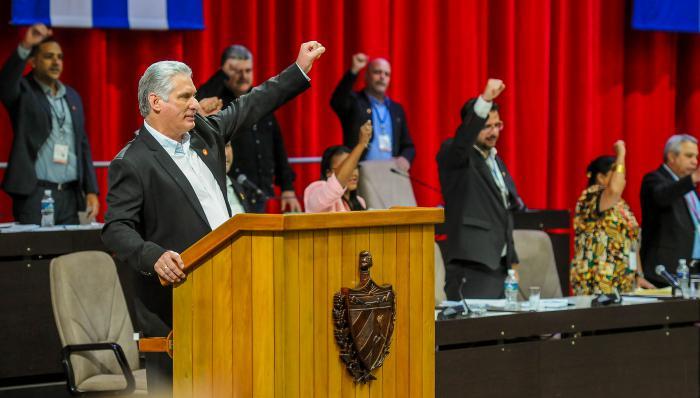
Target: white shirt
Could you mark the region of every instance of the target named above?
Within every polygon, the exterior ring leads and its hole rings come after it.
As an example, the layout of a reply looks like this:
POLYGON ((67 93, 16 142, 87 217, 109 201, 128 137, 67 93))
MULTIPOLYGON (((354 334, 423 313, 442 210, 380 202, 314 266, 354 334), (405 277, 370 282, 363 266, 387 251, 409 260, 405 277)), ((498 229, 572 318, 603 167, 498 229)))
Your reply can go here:
POLYGON ((149 133, 155 138, 170 156, 185 176, 195 193, 203 209, 208 222, 212 230, 215 229, 230 218, 223 194, 211 171, 199 157, 195 151, 190 148, 190 134, 186 132, 180 143, 164 135, 153 128, 144 119, 144 125, 149 133))
POLYGON ((236 214, 245 213, 245 210, 240 201, 238 196, 234 190, 232 181, 228 175, 226 177, 227 191, 227 195, 232 214, 231 215, 233 218, 236 214))

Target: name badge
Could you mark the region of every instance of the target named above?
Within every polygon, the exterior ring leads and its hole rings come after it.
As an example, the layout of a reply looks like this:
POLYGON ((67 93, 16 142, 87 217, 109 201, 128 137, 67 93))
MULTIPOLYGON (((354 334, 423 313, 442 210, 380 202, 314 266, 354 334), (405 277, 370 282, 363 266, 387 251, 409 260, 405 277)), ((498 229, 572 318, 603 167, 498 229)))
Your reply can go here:
POLYGON ((637 252, 635 251, 630 251, 629 255, 628 268, 631 271, 635 272, 637 269, 637 252))
POLYGON ((385 134, 380 134, 379 137, 379 147, 380 151, 387 152, 391 152, 391 140, 389 135, 385 134))
POLYGON ((68 145, 62 144, 55 144, 53 152, 53 162, 59 164, 67 164, 69 155, 69 149, 68 145))

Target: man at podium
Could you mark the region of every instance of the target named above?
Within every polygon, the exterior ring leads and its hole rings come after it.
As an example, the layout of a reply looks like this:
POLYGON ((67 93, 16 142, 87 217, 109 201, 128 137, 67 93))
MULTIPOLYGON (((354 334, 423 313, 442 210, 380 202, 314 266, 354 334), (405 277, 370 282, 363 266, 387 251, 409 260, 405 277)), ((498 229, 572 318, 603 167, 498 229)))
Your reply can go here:
MULTIPOLYGON (((326 49, 319 43, 312 41, 301 45, 296 62, 274 77, 239 98, 219 113, 206 117, 199 116, 191 69, 183 63, 175 61, 163 61, 152 64, 140 79, 138 88, 139 108, 145 122, 136 137, 124 147, 110 164, 105 225, 101 235, 105 245, 139 274, 134 280, 134 305, 137 321, 146 337, 166 336, 172 327, 172 289, 161 287, 158 278, 174 283, 184 280, 183 263, 178 254, 226 221, 232 213, 227 201, 224 147, 237 133, 252 126, 259 118, 271 112, 309 87, 308 73, 313 63, 326 49)), ((166 393, 172 389, 172 363, 164 353, 148 353, 146 359, 148 393, 166 393)))

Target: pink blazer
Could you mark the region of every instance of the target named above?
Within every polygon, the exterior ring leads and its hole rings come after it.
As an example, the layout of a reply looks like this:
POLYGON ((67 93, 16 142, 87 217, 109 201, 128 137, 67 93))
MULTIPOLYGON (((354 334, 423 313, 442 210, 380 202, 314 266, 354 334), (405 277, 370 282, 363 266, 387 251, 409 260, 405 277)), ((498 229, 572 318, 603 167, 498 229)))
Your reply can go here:
MULTIPOLYGON (((332 212, 344 212, 351 211, 346 206, 342 198, 345 190, 338 181, 334 174, 326 180, 320 180, 312 183, 304 190, 304 204, 305 212, 309 213, 332 212)), ((366 206, 364 199, 358 196, 359 201, 365 208, 366 206)))

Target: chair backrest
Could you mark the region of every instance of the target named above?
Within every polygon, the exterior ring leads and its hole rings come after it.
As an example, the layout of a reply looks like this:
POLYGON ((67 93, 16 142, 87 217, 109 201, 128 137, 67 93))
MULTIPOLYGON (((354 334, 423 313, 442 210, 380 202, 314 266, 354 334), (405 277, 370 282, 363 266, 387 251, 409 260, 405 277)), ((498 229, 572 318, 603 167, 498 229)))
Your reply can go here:
POLYGON ((446 294, 444 290, 445 284, 445 267, 443 257, 439 246, 437 242, 435 242, 434 249, 435 253, 434 258, 435 256, 435 304, 438 305, 447 299, 446 294))
POLYGON ((406 175, 400 175, 390 170, 397 168, 393 160, 373 160, 360 162, 360 176, 358 190, 358 194, 364 198, 368 208, 375 209, 387 209, 393 206, 416 206, 416 201, 410 178, 406 175))
MULTIPOLYGON (((96 251, 84 251, 53 258, 50 265, 50 282, 53 311, 62 346, 78 344, 116 342, 121 346, 132 370, 138 369, 139 365, 137 344, 133 339, 133 328, 122 289, 113 259, 107 253, 96 251)), ((95 374, 122 374, 112 351, 97 351, 74 354, 71 358, 73 366, 76 385, 95 374)))
POLYGON ((514 230, 513 236, 516 250, 519 258, 520 264, 518 271, 520 280, 519 283, 521 290, 525 295, 529 295, 529 287, 538 285, 541 289, 541 297, 545 298, 562 297, 562 293, 551 240, 545 232, 538 230, 514 230))

